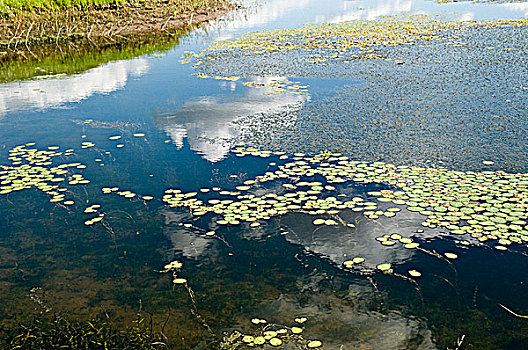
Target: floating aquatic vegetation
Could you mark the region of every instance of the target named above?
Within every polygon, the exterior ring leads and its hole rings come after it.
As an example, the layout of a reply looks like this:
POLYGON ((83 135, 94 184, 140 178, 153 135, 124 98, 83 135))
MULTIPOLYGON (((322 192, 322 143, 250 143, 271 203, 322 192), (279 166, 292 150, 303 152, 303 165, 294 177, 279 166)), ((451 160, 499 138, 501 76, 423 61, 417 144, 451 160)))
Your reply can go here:
POLYGON ((121 191, 119 187, 104 187, 100 190, 105 194, 110 194, 115 193, 120 196, 128 199, 139 198, 145 201, 150 201, 154 199, 154 197, 150 195, 140 195, 132 191, 128 190, 122 190, 121 191))
POLYGON ((88 148, 94 147, 95 145, 94 143, 87 141, 81 143, 81 148, 85 149, 88 148))
MULTIPOLYGON (((250 63, 235 56, 226 62, 214 61, 218 68, 249 75, 263 74, 290 75, 312 78, 330 78, 336 90, 313 88, 311 101, 295 114, 296 126, 285 129, 276 128, 271 135, 255 122, 244 129, 243 140, 254 146, 291 152, 300 150, 314 154, 325 148, 344 152, 348 155, 361 154, 361 160, 381 160, 409 165, 448 166, 452 169, 466 169, 477 170, 483 167, 482 159, 495 162, 493 169, 501 168, 510 171, 523 171, 526 167, 526 148, 524 144, 526 129, 524 119, 519 117, 527 109, 525 75, 523 61, 528 45, 526 27, 500 27, 474 26, 464 30, 453 30, 451 39, 444 41, 434 41, 411 46, 407 45, 384 47, 378 50, 392 61, 360 60, 347 64, 336 62, 322 69, 314 65, 298 63, 291 64, 289 59, 293 54, 277 57, 268 65, 259 64, 269 59, 265 57, 256 58, 250 63), (402 65, 393 65, 399 59, 406 62, 402 65)), ((291 118, 270 113, 265 117, 275 120, 286 120, 291 118)), ((206 69, 216 69, 213 64, 206 69)), ((257 114, 258 120, 266 121, 257 114)))
MULTIPOLYGON (((243 345, 245 345, 250 347, 261 346, 268 344, 274 347, 280 346, 284 344, 294 344, 301 347, 318 348, 324 344, 319 340, 312 340, 304 338, 302 334, 304 330, 297 326, 290 327, 276 324, 269 324, 264 320, 258 318, 254 318, 250 321, 255 325, 264 325, 260 329, 250 334, 245 334, 237 330, 235 330, 225 335, 221 344, 220 343, 220 348, 233 349, 243 345)), ((307 319, 302 317, 303 323, 307 321, 307 319)))
MULTIPOLYGON (((508 26, 525 26, 528 22, 524 20, 478 21, 450 21, 424 15, 413 16, 390 16, 377 20, 360 20, 335 23, 307 24, 295 29, 281 29, 248 33, 238 38, 218 42, 198 54, 190 51, 184 53, 181 63, 192 63, 194 68, 200 72, 193 74, 201 78, 213 78, 217 80, 238 81, 241 77, 237 75, 222 76, 217 74, 209 75, 203 71, 216 70, 210 64, 222 59, 230 64, 234 61, 247 62, 248 58, 259 56, 269 59, 278 56, 294 53, 299 54, 308 64, 327 65, 334 62, 348 62, 360 59, 380 59, 393 60, 380 51, 379 48, 407 45, 415 45, 442 40, 454 40, 450 44, 462 46, 465 44, 457 42, 455 32, 469 28, 492 28, 508 26)), ((286 79, 287 85, 272 86, 275 93, 285 92, 300 93, 306 91, 307 86, 296 83, 290 85, 286 79)), ((242 85, 260 87, 265 85, 257 81, 245 81, 242 85)), ((395 64, 404 64, 402 60, 394 60, 395 64)))
POLYGON ((444 256, 448 258, 449 259, 457 259, 458 257, 458 255, 454 253, 450 252, 446 252, 445 254, 444 252, 444 256))
MULTIPOLYGON (((288 155, 278 152, 261 151, 255 148, 239 146, 232 151, 241 156, 249 155, 266 158, 272 155, 284 157, 292 160, 276 167, 276 171, 271 171, 243 182, 243 191, 230 191, 216 188, 216 193, 207 195, 209 199, 200 199, 201 194, 197 192, 183 192, 178 189, 167 189, 162 199, 169 207, 186 209, 196 218, 206 216, 219 225, 240 225, 244 223, 251 227, 256 223, 294 212, 316 216, 312 221, 315 229, 325 226, 354 231, 355 226, 343 220, 339 214, 343 211, 357 212, 369 219, 375 220, 381 215, 396 219, 402 210, 419 213, 423 216, 422 226, 446 231, 455 236, 467 235, 481 242, 496 241, 498 250, 506 250, 508 245, 528 243, 528 225, 526 221, 528 214, 528 174, 513 174, 500 171, 463 172, 437 168, 402 166, 381 162, 371 163, 351 160, 339 153, 324 153, 314 156, 309 156, 299 153, 288 155), (349 185, 382 184, 387 188, 368 192, 366 199, 358 196, 350 197, 340 193, 340 187, 349 185), (277 192, 264 190, 267 182, 284 182, 277 192)), ((426 251, 415 239, 396 233, 383 233, 375 239, 385 246, 426 251)), ((343 262, 345 268, 363 267, 364 258, 357 257, 343 262)), ((390 273, 393 266, 389 262, 376 265, 378 270, 390 273)), ((448 252, 443 255, 449 259, 456 259, 459 255, 448 252)), ((410 273, 415 278, 417 273, 410 273)))
POLYGON ((317 348, 322 346, 322 342, 318 340, 314 340, 310 341, 307 345, 308 348, 317 348))
POLYGON ((391 264, 387 263, 385 263, 377 265, 377 268, 381 271, 385 272, 389 272, 391 269, 391 264))
POLYGON ((99 214, 98 216, 94 217, 91 219, 85 221, 84 223, 86 226, 90 226, 94 224, 103 220, 104 216, 104 214, 99 214))
POLYGON ((104 128, 102 129, 113 128, 134 127, 137 125, 133 123, 123 122, 112 122, 96 121, 92 119, 88 119, 86 120, 72 120, 72 122, 78 125, 87 125, 94 128, 104 128))
POLYGON ((32 147, 36 143, 26 143, 26 144, 14 147, 9 152, 9 159, 12 163, 11 166, 0 166, 0 185, 0 195, 6 195, 18 191, 26 189, 35 188, 51 196, 50 203, 62 202, 66 205, 73 205, 75 201, 69 200, 65 200, 65 194, 66 188, 59 187, 59 183, 68 181, 68 185, 86 184, 90 181, 85 179, 82 174, 72 174, 72 169, 78 169, 83 168, 82 164, 77 162, 73 163, 65 163, 53 166, 53 158, 72 155, 74 150, 70 149, 63 152, 59 151, 57 146, 48 147, 48 150, 40 150, 32 147))
POLYGON ((98 209, 102 206, 98 204, 94 204, 89 206, 84 210, 84 213, 97 213, 98 209))
MULTIPOLYGON (((302 83, 298 81, 292 81, 287 78, 281 77, 276 77, 269 75, 263 75, 262 78, 269 78, 264 81, 260 80, 251 80, 245 79, 242 83, 243 86, 255 88, 257 89, 262 88, 268 88, 269 91, 265 92, 264 95, 271 95, 278 94, 286 92, 292 94, 301 94, 308 91, 308 85, 299 85, 302 83)), ((196 76, 201 79, 212 78, 216 80, 238 81, 241 77, 224 77, 216 75, 214 76, 209 76, 205 74, 201 73, 192 73, 196 76)))
POLYGON ((299 334, 303 332, 303 329, 299 327, 295 327, 295 326, 291 328, 292 333, 297 334, 299 334))
POLYGON ((266 324, 267 322, 266 320, 257 318, 253 318, 252 320, 251 318, 251 323, 256 324, 266 324))
POLYGON ((298 317, 294 319, 294 321, 301 324, 306 322, 307 320, 307 318, 305 317, 298 317))
POLYGON ((483 21, 448 21, 425 15, 414 15, 412 16, 388 16, 381 19, 372 21, 366 20, 348 21, 337 23, 307 24, 299 28, 290 30, 286 29, 248 33, 239 38, 218 42, 209 48, 201 51, 210 54, 203 58, 198 56, 198 62, 210 61, 219 58, 215 53, 225 50, 232 51, 236 50, 254 55, 270 55, 276 53, 292 51, 307 51, 315 53, 310 58, 309 62, 320 63, 330 60, 347 60, 361 58, 381 58, 374 52, 376 48, 381 47, 403 45, 413 45, 420 41, 425 41, 445 39, 448 31, 457 30, 473 27, 493 28, 507 26, 527 26, 527 19, 513 20, 483 21))
POLYGON ((180 261, 174 260, 164 266, 164 270, 160 271, 162 273, 172 273, 173 279, 172 278, 172 282, 175 286, 181 284, 187 286, 187 288, 190 294, 192 300, 192 294, 190 289, 187 285, 187 279, 179 277, 177 275, 180 270, 183 266, 183 265, 180 261))
POLYGON ((422 273, 414 269, 408 271, 409 275, 415 278, 420 277, 421 277, 422 273))

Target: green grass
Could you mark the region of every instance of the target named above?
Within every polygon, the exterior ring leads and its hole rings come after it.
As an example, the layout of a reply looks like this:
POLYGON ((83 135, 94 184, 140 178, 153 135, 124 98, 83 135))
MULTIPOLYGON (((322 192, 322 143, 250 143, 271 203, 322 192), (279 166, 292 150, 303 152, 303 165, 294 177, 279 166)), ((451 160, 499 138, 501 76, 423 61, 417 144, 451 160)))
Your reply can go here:
MULTIPOLYGON (((0 14, 11 14, 17 11, 22 10, 31 11, 38 10, 51 11, 49 10, 81 9, 95 8, 107 5, 135 3, 140 3, 144 1, 140 0, 0 0, 0 14)), ((193 8, 205 7, 208 1, 202 0, 175 0, 174 2, 184 7, 193 8)))
MULTIPOLYGON (((127 59, 156 52, 166 52, 179 43, 180 37, 187 33, 189 29, 181 29, 167 32, 139 35, 121 40, 95 39, 91 40, 83 39, 76 41, 74 46, 66 42, 59 46, 54 43, 43 45, 33 49, 38 58, 27 55, 28 59, 18 56, 14 57, 0 56, 0 83, 18 80, 30 79, 36 76, 64 74, 76 74, 101 65, 108 62, 127 59)), ((9 54, 15 55, 14 51, 9 54)))
POLYGON ((2 344, 3 349, 26 349, 43 350, 62 349, 141 350, 153 350, 165 348, 163 343, 159 337, 153 334, 151 330, 146 326, 143 319, 138 319, 132 326, 125 330, 119 330, 112 325, 100 320, 89 320, 82 322, 70 322, 58 316, 52 319, 40 318, 29 324, 21 325, 14 333, 8 335, 7 343, 2 344))
POLYGON ((48 10, 58 10, 68 8, 85 9, 94 6, 100 6, 104 5, 125 3, 127 0, 0 0, 0 13, 10 13, 16 10, 33 10, 37 9, 48 10))

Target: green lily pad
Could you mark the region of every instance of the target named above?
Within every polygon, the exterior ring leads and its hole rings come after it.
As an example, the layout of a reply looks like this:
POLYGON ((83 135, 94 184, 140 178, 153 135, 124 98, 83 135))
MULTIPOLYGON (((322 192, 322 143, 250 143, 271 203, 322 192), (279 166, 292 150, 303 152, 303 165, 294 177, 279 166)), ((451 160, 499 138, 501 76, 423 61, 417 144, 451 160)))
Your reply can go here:
POLYGON ((391 269, 391 265, 392 264, 388 263, 377 264, 377 269, 381 270, 382 271, 387 271, 391 269))
POLYGON ((448 258, 449 259, 457 259, 458 257, 458 255, 454 253, 450 252, 446 252, 445 254, 444 252, 444 256, 448 258))

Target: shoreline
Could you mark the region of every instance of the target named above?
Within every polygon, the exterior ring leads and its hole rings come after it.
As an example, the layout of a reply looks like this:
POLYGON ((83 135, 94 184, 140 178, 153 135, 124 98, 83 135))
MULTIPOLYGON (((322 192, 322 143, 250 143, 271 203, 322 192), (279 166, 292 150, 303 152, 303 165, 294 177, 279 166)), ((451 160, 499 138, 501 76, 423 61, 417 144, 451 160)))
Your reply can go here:
POLYGON ((171 35, 171 32, 184 30, 219 17, 239 6, 225 0, 206 0, 201 2, 198 7, 182 6, 185 0, 146 0, 140 3, 129 3, 82 10, 70 9, 63 12, 51 11, 18 11, 16 15, 0 19, 0 66, 4 66, 13 61, 32 61, 47 56, 47 48, 54 46, 62 53, 61 46, 77 46, 75 42, 88 42, 98 46, 100 42, 104 42, 104 46, 109 47, 114 43, 119 46, 128 41, 135 42, 134 37, 156 36, 162 38, 171 35))

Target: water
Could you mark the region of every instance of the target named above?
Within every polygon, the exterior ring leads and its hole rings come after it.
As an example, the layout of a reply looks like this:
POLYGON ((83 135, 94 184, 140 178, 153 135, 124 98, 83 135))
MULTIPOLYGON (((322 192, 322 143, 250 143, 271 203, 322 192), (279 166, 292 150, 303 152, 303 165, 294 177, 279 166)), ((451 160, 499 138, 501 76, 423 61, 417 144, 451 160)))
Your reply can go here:
MULTIPOLYGON (((445 230, 422 228, 423 215, 403 209, 396 218, 371 219, 346 209, 339 216, 356 227, 314 227, 311 214, 293 213, 261 221, 261 227, 219 225, 210 213, 196 220, 185 210, 167 207, 161 199, 168 187, 188 192, 217 186, 232 192, 242 183, 291 160, 293 152, 340 151, 353 159, 413 165, 444 166, 454 170, 483 170, 482 160, 496 161, 491 168, 524 173, 526 112, 526 30, 506 28, 495 31, 470 30, 456 34, 470 45, 468 51, 442 44, 420 49, 388 48, 383 51, 388 57, 404 60, 403 66, 381 60, 353 62, 353 69, 337 64, 315 68, 298 57, 254 58, 245 62, 234 54, 228 62, 218 61, 197 69, 179 62, 185 51, 198 52, 218 40, 234 38, 251 31, 297 28, 305 23, 335 23, 347 20, 372 20, 388 15, 440 14, 450 20, 486 20, 526 18, 528 10, 527 2, 438 3, 430 1, 304 1, 250 2, 248 8, 183 35, 168 49, 162 46, 135 58, 108 62, 93 68, 86 68, 106 61, 101 54, 72 70, 79 73, 0 84, 0 165, 11 166, 10 148, 35 141, 34 149, 60 146, 60 150, 75 149, 72 155, 56 155, 51 166, 81 162, 87 166, 73 171, 91 182, 75 186, 61 181, 66 199, 76 202, 72 206, 49 203, 50 196, 34 187, 0 196, 0 317, 6 330, 37 315, 57 313, 75 321, 99 316, 118 327, 130 326, 139 312, 166 336, 171 349, 216 348, 224 335, 236 329, 249 335, 260 328, 250 322, 255 317, 288 327, 298 325, 293 319, 306 316, 303 338, 321 340, 327 349, 456 348, 456 341, 465 335, 462 348, 495 349, 521 349, 526 347, 526 321, 500 308, 499 303, 521 314, 528 313, 525 298, 528 275, 524 266, 526 247, 520 244, 503 253, 485 245, 466 247, 445 230), (415 239, 428 251, 455 251, 460 257, 452 263, 421 251, 382 246, 374 237, 393 232, 415 239), (290 152, 290 158, 236 157, 230 150, 241 140, 260 147, 290 152), (274 89, 243 86, 241 82, 275 83, 286 79, 310 87, 298 94, 267 94, 274 89), (194 304, 185 286, 172 284, 172 274, 159 272, 173 259, 184 263, 177 276, 186 279, 194 294, 194 304), (414 267, 424 274, 415 284, 397 276, 375 272, 376 264, 392 262, 395 274, 405 275, 414 267), (348 272, 341 263, 357 255, 365 256, 367 269, 348 272), (82 212, 92 204, 99 204, 104 220, 87 227, 85 221, 98 215, 82 212), (198 73, 242 76, 241 81, 198 79, 198 73), (115 193, 105 194, 100 189, 116 187, 136 193, 131 200, 115 193), (486 47, 514 44, 511 54, 486 47), (81 148, 82 142, 93 142, 95 147, 81 148)), ((393 188, 387 184, 369 185, 347 182, 328 193, 375 200, 366 192, 393 188)), ((294 181, 273 181, 256 189, 254 194, 283 191, 281 183, 294 181)), ((217 198, 217 190, 198 194, 203 199, 217 198)), ((127 51, 114 57, 127 58, 134 56, 127 51)))

